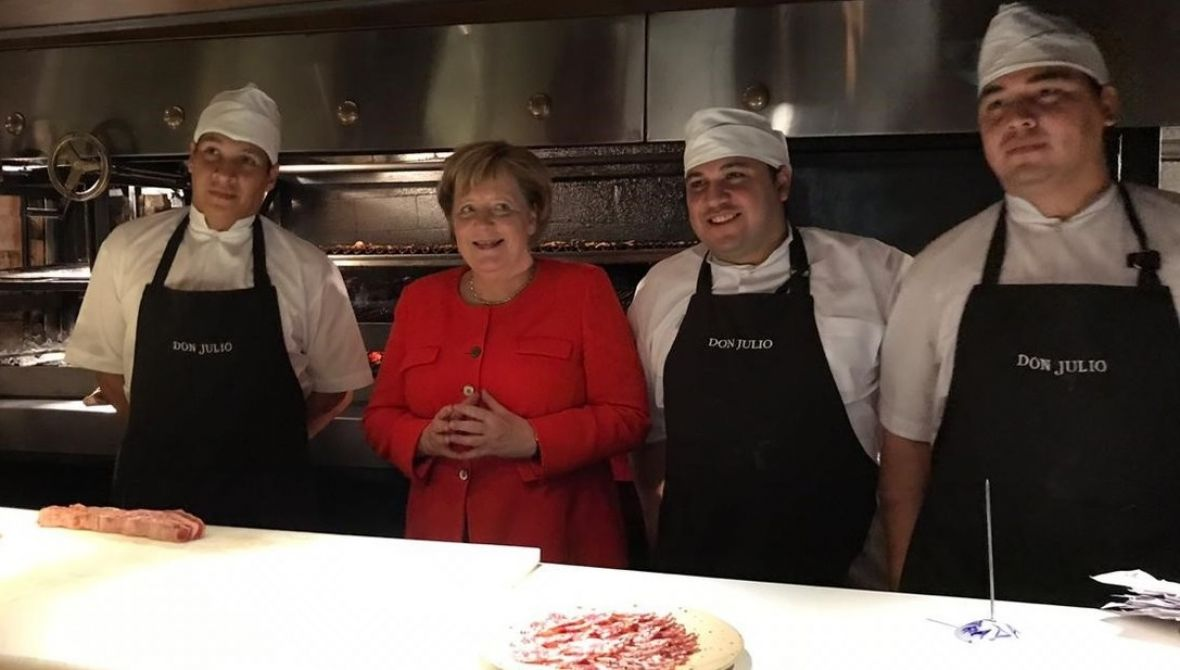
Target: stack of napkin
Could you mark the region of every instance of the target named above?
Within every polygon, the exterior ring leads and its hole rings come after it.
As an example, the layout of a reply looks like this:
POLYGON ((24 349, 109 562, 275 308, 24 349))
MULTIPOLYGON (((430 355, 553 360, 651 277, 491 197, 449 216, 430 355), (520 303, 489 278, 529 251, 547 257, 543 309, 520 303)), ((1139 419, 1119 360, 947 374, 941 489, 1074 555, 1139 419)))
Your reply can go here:
POLYGON ((1124 600, 1108 603, 1101 608, 1120 611, 1128 614, 1148 616, 1167 620, 1180 621, 1180 584, 1158 579, 1147 573, 1140 570, 1108 572, 1091 578, 1105 584, 1127 587, 1131 593, 1114 596, 1124 600))

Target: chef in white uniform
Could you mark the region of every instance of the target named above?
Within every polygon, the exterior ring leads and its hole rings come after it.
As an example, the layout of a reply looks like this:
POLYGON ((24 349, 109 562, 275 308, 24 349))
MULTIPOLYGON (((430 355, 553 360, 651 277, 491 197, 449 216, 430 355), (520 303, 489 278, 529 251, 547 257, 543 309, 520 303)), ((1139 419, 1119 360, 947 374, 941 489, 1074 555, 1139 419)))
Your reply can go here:
POLYGON ((68 364, 96 371, 105 395, 129 423, 116 466, 114 501, 127 507, 182 507, 212 523, 276 527, 310 527, 316 518, 306 442, 346 406, 353 391, 372 382, 360 333, 340 274, 321 251, 258 213, 279 172, 280 116, 275 102, 253 84, 216 95, 198 119, 187 163, 192 177, 192 206, 130 221, 115 228, 101 247, 66 354, 68 364))
POLYGON ((666 571, 733 578, 816 584, 843 584, 851 562, 860 553, 874 509, 879 427, 875 410, 879 351, 888 314, 908 256, 880 242, 847 234, 789 225, 784 212, 792 175, 785 138, 758 114, 737 109, 705 109, 694 114, 686 125, 685 186, 690 223, 701 244, 656 264, 638 287, 629 315, 649 384, 653 424, 647 445, 634 456, 636 483, 655 551, 655 567, 666 571))
POLYGON ((1175 492, 1180 476, 1180 411, 1180 334, 1175 297, 1168 287, 1180 284, 1180 199, 1156 189, 1115 183, 1107 167, 1103 134, 1117 119, 1118 96, 1094 39, 1069 21, 1017 3, 1002 6, 989 26, 980 52, 978 118, 986 159, 1005 190, 1005 198, 941 236, 915 259, 891 316, 884 346, 880 412, 887 434, 882 456, 881 503, 887 529, 891 578, 905 590, 971 596, 987 595, 984 479, 991 479, 998 597, 1076 605, 1100 604, 1107 590, 1087 578, 1103 571, 1138 567, 1169 572, 1180 566, 1180 498, 1175 492))

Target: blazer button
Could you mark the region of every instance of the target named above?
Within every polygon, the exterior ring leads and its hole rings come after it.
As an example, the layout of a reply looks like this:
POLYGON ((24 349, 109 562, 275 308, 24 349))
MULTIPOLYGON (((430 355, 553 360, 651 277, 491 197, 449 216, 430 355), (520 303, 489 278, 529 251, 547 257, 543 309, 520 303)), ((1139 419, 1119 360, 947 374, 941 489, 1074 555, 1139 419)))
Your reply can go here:
POLYGON ((472 358, 477 358, 481 355, 482 351, 481 347, 475 346, 471 349, 470 354, 472 358))
POLYGON ((469 478, 469 471, 466 469, 461 469, 458 474, 459 478, 464 481, 467 481, 469 478))
POLYGON ((472 396, 475 392, 475 388, 471 385, 466 385, 462 387, 462 392, 464 396, 472 396))

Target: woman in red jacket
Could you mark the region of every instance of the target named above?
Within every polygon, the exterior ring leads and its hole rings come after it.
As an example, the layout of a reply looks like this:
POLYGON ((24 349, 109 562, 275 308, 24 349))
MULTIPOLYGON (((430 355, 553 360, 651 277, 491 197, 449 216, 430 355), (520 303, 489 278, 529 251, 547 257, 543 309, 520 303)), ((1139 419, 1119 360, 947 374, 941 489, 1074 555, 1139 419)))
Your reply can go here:
POLYGON ((392 331, 364 422, 370 445, 412 479, 405 532, 409 538, 537 546, 544 561, 611 567, 624 567, 627 549, 609 459, 642 442, 649 424, 645 383, 627 320, 605 273, 595 266, 532 258, 530 247, 543 230, 550 210, 551 183, 545 166, 528 150, 499 142, 481 142, 458 149, 446 162, 437 195, 466 266, 423 278, 406 287, 396 307, 392 331))

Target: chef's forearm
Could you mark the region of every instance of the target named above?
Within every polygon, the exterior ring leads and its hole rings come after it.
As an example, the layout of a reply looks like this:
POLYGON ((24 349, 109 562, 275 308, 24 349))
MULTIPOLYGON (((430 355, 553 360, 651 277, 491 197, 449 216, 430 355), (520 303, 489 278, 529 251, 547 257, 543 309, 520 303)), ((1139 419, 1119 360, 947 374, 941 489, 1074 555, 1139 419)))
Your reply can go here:
POLYGON ((352 391, 329 393, 312 392, 306 400, 307 414, 307 428, 309 437, 313 437, 321 431, 338 415, 348 406, 353 396, 352 391))
POLYGON ((129 410, 129 403, 124 390, 125 377, 119 374, 96 372, 97 382, 105 398, 115 409, 118 414, 125 417, 129 410))
POLYGON ((930 474, 931 460, 931 448, 929 443, 910 440, 885 431, 885 438, 882 450, 878 494, 886 536, 887 568, 891 587, 896 589, 899 585, 906 556, 912 535, 924 498, 930 474))

